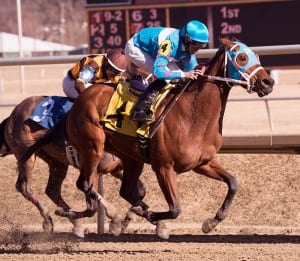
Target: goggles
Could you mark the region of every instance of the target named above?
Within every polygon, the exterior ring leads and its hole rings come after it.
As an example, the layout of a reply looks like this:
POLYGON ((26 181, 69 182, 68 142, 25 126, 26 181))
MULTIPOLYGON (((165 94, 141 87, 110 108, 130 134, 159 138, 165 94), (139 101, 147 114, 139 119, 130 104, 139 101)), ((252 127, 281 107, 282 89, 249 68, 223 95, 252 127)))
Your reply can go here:
POLYGON ((196 46, 200 48, 205 48, 207 45, 207 43, 201 42, 190 40, 190 44, 196 46))
POLYGON ((108 69, 113 73, 116 74, 120 74, 123 72, 121 71, 120 71, 110 65, 109 65, 108 69))

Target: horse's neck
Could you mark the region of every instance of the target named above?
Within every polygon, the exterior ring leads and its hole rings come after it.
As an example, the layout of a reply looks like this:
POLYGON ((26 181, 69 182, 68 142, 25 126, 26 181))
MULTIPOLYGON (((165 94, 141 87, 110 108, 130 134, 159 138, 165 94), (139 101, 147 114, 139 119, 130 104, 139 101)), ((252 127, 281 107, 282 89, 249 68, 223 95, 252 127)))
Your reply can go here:
MULTIPOLYGON (((207 126, 213 122, 218 122, 219 128, 221 131, 223 124, 223 118, 230 90, 226 83, 222 81, 209 81, 205 79, 201 78, 196 82, 189 86, 190 92, 186 92, 184 101, 182 101, 182 107, 188 108, 190 116, 194 125, 201 125, 202 127, 207 126)), ((214 58, 208 68, 206 75, 224 77, 224 54, 220 53, 217 57, 214 58)))
MULTIPOLYGON (((211 61, 206 72, 207 75, 222 77, 226 77, 225 68, 225 55, 226 55, 224 51, 219 51, 219 54, 216 54, 216 55, 211 61)), ((230 91, 231 89, 226 82, 222 81, 214 81, 215 85, 214 83, 215 88, 218 88, 220 92, 220 97, 222 104, 222 112, 223 110, 222 116, 223 116, 230 91)))

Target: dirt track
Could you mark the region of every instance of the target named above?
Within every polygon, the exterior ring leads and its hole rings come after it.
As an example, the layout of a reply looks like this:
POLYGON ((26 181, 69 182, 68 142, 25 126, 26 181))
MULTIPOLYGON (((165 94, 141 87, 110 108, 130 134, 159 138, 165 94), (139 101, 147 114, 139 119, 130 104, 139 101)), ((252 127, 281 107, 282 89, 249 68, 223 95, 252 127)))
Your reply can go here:
MULTIPOLYGON (((220 161, 237 177, 239 184, 239 190, 228 217, 210 234, 206 235, 201 232, 201 223, 205 218, 213 216, 224 196, 226 189, 224 185, 212 180, 189 173, 184 174, 178 177, 179 188, 182 196, 182 213, 176 221, 167 222, 171 234, 168 240, 159 239, 155 234, 154 227, 139 218, 134 219, 125 234, 117 237, 108 234, 100 235, 96 233, 96 217, 84 220, 84 225, 89 228, 90 232, 84 240, 79 239, 71 234, 71 225, 64 220, 53 215, 55 230, 53 235, 46 235, 42 232, 41 219, 35 208, 15 191, 14 185, 16 178, 14 167, 15 162, 13 157, 8 157, 0 160, 1 176, 5 177, 1 182, 0 199, 1 203, 0 216, 0 256, 1 260, 158 260, 294 260, 299 260, 300 256, 300 207, 299 203, 300 193, 300 158, 296 155, 219 155, 220 161)), ((154 209, 166 209, 165 204, 152 172, 146 167, 143 178, 147 185, 148 191, 146 201, 154 209)), ((72 168, 64 186, 63 193, 65 197, 76 210, 84 207, 82 194, 78 192, 74 185, 78 172, 72 168)), ((35 170, 33 188, 53 214, 55 209, 43 193, 47 176, 44 170, 45 166, 40 160, 35 170)), ((120 182, 107 175, 104 179, 106 198, 125 211, 128 205, 116 195, 120 182)))

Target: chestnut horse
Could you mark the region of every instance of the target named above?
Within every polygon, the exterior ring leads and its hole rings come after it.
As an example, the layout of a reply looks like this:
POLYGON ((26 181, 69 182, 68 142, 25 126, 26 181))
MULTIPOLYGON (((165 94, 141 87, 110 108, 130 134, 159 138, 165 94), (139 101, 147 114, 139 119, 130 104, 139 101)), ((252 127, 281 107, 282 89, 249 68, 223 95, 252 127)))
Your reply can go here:
MULTIPOLYGON (((66 140, 65 131, 65 118, 59 124, 49 131, 38 124, 28 119, 38 105, 46 97, 40 96, 31 96, 19 103, 14 109, 9 117, 2 121, 0 125, 0 156, 3 157, 13 153, 17 160, 18 166, 18 178, 16 184, 16 188, 24 197, 35 205, 43 218, 43 230, 49 233, 53 231, 53 225, 51 216, 45 207, 31 189, 32 173, 35 162, 35 157, 32 157, 24 163, 20 162, 21 155, 29 146, 38 148, 36 155, 48 164, 49 172, 49 176, 47 186, 45 191, 48 196, 58 207, 55 213, 64 217, 64 212, 71 209, 69 205, 63 199, 61 193, 62 184, 67 174, 68 167, 70 164, 66 155, 65 144, 66 140)), ((97 175, 95 175, 93 181, 96 188, 98 187, 98 178, 103 174, 110 173, 119 179, 122 179, 123 170, 121 160, 109 153, 105 153, 97 168, 97 175)), ((97 210, 97 205, 87 197, 88 210, 83 212, 76 212, 76 215, 82 217, 92 217, 97 210)), ((82 237, 84 236, 84 228, 81 227, 77 218, 68 217, 74 226, 73 230, 76 235, 82 237)), ((140 182, 141 190, 144 185, 140 182)))
POLYGON ((141 153, 138 139, 111 131, 103 126, 102 121, 104 117, 114 90, 104 84, 101 88, 88 88, 80 96, 70 111, 67 119, 66 130, 69 138, 80 154, 80 173, 81 189, 94 200, 101 200, 101 196, 94 190, 91 177, 95 172, 105 150, 119 157, 123 163, 124 169, 120 195, 132 205, 132 211, 138 215, 145 218, 156 226, 158 235, 163 238, 168 238, 169 234, 162 220, 169 219, 175 219, 181 213, 180 200, 176 180, 177 174, 192 170, 197 173, 227 183, 228 191, 223 203, 213 218, 207 219, 203 224, 202 229, 206 234, 225 218, 237 190, 237 180, 214 158, 222 146, 222 136, 223 118, 228 97, 231 88, 234 84, 238 83, 249 92, 255 92, 261 97, 270 93, 273 89, 274 81, 260 64, 257 56, 245 45, 237 41, 232 42, 228 39, 220 39, 221 46, 209 63, 206 70, 205 75, 190 83, 184 92, 180 87, 176 89, 181 95, 177 100, 176 91, 171 93, 161 102, 155 114, 156 118, 165 110, 169 111, 157 129, 154 122, 150 127, 150 133, 154 128, 156 131, 149 140, 150 146, 150 158, 145 159, 141 153), (160 212, 152 211, 143 200, 144 196, 139 193, 138 180, 142 172, 144 163, 150 163, 155 174, 162 192, 169 207, 168 211, 160 212), (167 106, 173 104, 172 109, 167 106), (178 101, 172 104, 173 99, 178 101))

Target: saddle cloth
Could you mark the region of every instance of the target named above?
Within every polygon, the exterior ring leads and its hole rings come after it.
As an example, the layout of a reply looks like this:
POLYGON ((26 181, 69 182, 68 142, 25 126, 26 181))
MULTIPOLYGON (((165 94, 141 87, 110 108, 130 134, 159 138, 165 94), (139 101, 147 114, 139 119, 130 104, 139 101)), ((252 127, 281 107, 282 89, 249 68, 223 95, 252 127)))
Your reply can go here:
MULTIPOLYGON (((138 97, 135 90, 131 87, 129 82, 120 82, 117 87, 111 99, 105 116, 102 121, 105 127, 113 131, 129 136, 137 137, 139 135, 144 137, 148 137, 150 132, 150 125, 145 123, 141 127, 138 122, 131 120, 130 116, 133 109, 138 99, 138 97)), ((174 86, 173 84, 167 84, 163 89, 159 95, 155 103, 150 108, 153 114, 160 103, 163 99, 174 86)))
POLYGON ((73 104, 73 103, 70 99, 66 97, 56 96, 49 96, 42 100, 29 118, 31 120, 37 123, 41 126, 45 128, 49 129, 56 125, 58 121, 60 121, 67 113, 71 108, 73 104))
MULTIPOLYGON (((55 126, 67 113, 72 107, 73 103, 70 99, 66 97, 56 96, 48 96, 43 99, 29 118, 31 120, 37 123, 44 128, 49 129, 55 126)), ((77 151, 66 139, 65 144, 65 153, 70 165, 79 168, 79 156, 77 151)))

